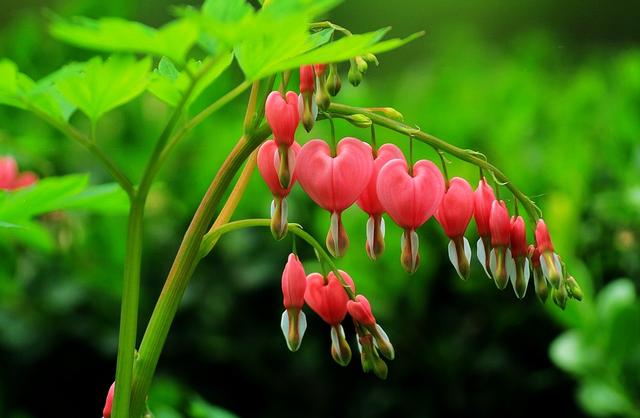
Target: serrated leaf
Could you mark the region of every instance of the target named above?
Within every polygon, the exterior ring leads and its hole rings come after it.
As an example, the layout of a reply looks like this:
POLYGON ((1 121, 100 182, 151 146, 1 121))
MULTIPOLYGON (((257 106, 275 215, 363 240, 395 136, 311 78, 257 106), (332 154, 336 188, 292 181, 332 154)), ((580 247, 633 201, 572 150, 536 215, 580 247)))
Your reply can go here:
MULTIPOLYGON (((149 91, 171 106, 175 107, 186 92, 190 83, 190 76, 185 72, 180 72, 169 59, 165 58, 159 62, 158 69, 154 70, 153 76, 149 85, 149 91)), ((205 66, 211 66, 202 77, 201 77, 191 93, 190 97, 187 103, 187 107, 197 99, 207 87, 211 85, 229 66, 233 60, 233 54, 229 52, 215 58, 207 58, 203 61, 190 61, 188 67, 191 74, 196 74, 205 66)))
POLYGON ((87 62, 82 68, 82 70, 55 82, 57 88, 65 98, 75 105, 95 123, 99 119, 107 112, 132 100, 145 90, 149 81, 149 69, 151 61, 148 57, 140 61, 136 61, 132 56, 114 55, 103 62, 101 57, 96 57, 87 62))
POLYGON ((152 54, 158 56, 167 56, 176 62, 183 62, 186 55, 196 41, 199 33, 198 23, 193 19, 184 18, 173 21, 158 29, 133 21, 109 17, 96 20, 83 17, 76 17, 68 20, 54 15, 50 26, 50 30, 53 36, 72 45, 89 49, 111 52, 124 52, 152 54))

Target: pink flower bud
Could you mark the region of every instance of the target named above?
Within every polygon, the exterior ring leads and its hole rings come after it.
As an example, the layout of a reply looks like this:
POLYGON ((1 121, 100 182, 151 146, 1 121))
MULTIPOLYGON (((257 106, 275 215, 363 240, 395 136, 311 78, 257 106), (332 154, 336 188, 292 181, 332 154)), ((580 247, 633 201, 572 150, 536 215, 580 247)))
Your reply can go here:
MULTIPOLYGON (((304 298, 309 307, 321 317, 326 322, 330 325, 335 326, 339 325, 345 317, 347 312, 347 303, 349 299, 345 289, 333 272, 330 272, 325 279, 320 273, 312 273, 307 276, 307 285, 304 298)), ((355 286, 351 277, 340 269, 341 276, 353 291, 355 291, 355 286)))
POLYGON ((314 73, 312 65, 304 65, 300 67, 300 93, 306 93, 313 92, 315 84, 314 79, 314 73))
POLYGON ((17 162, 13 157, 9 156, 0 157, 0 190, 14 190, 27 187, 37 182, 38 177, 33 172, 27 172, 19 173, 17 162))
POLYGON ((362 295, 356 295, 355 301, 350 299, 347 303, 347 309, 352 318, 363 325, 368 326, 375 326, 376 321, 372 313, 371 307, 369 301, 362 295))
POLYGON ((299 123, 298 102, 298 97, 296 93, 291 91, 287 92, 285 98, 277 91, 272 91, 266 99, 265 110, 265 114, 267 121, 273 132, 275 142, 279 145, 284 145, 288 146, 292 144, 294 140, 294 134, 299 123))
POLYGON ((103 409, 103 418, 110 418, 112 413, 112 406, 115 388, 115 382, 113 382, 109 389, 106 399, 105 405, 103 409))
POLYGON ((463 236, 474 212, 474 194, 472 188, 466 180, 458 177, 455 177, 450 180, 449 187, 444 194, 439 207, 434 216, 442 226, 447 236, 452 239, 463 236))
POLYGON ((526 238, 526 228, 524 220, 520 215, 516 217, 512 217, 511 222, 510 237, 511 253, 513 258, 524 257, 527 255, 528 250, 528 246, 526 238))
POLYGON ((510 243, 510 232, 511 228, 509 215, 504 201, 500 200, 501 201, 494 201, 491 206, 490 221, 491 242, 494 247, 501 246, 508 246, 510 243))
POLYGON ((539 219, 536 225, 535 235, 536 241, 536 246, 537 250, 541 253, 550 252, 554 252, 554 247, 551 240, 550 235, 546 226, 545 222, 541 219, 539 219))
POLYGON ((331 213, 331 225, 327 237, 327 247, 334 256, 343 256, 348 245, 348 239, 341 221, 341 212, 353 204, 362 193, 368 183, 373 166, 373 160, 370 146, 355 138, 346 137, 338 143, 336 156, 332 156, 328 144, 321 140, 315 139, 305 144, 298 155, 296 174, 301 186, 314 202, 331 213))
POLYGON ((324 75, 326 68, 326 64, 315 64, 314 67, 315 73, 317 77, 320 77, 324 75))
POLYGON ((282 276, 281 284, 283 296, 283 301, 284 307, 288 309, 291 308, 301 309, 304 304, 304 299, 307 282, 306 275, 302 264, 296 255, 291 253, 285 266, 282 276))
POLYGON ((477 227, 478 235, 482 237, 490 236, 490 217, 492 204, 496 199, 492 187, 487 182, 484 177, 479 183, 474 193, 474 216, 477 227))

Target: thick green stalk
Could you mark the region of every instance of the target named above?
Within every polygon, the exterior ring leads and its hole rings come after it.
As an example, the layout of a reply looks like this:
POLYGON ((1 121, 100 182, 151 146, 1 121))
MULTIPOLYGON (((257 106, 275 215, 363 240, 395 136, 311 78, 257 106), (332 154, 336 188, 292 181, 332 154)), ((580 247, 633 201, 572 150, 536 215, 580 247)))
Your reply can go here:
POLYGON ((141 343, 137 360, 134 367, 135 379, 133 383, 130 411, 131 418, 139 418, 143 412, 145 399, 161 352, 172 322, 187 286, 199 259, 198 253, 202 239, 213 218, 215 210, 230 183, 242 164, 256 147, 271 133, 268 126, 264 126, 249 137, 242 137, 228 156, 216 175, 199 206, 183 239, 162 291, 155 307, 141 343))
POLYGON ((509 189, 516 199, 520 201, 533 221, 536 222, 541 216, 541 212, 534 202, 512 184, 508 177, 497 168, 491 164, 479 153, 475 151, 459 148, 445 141, 406 124, 371 111, 365 108, 356 107, 335 103, 330 103, 329 112, 341 115, 350 115, 361 114, 367 116, 375 124, 412 137, 431 146, 477 166, 492 173, 497 181, 504 185, 509 189))
POLYGON ((117 359, 116 374, 116 381, 113 411, 113 418, 126 418, 129 410, 129 396, 133 375, 134 356, 137 332, 137 324, 140 278, 140 273, 142 246, 144 201, 133 198, 131 202, 129 214, 128 230, 123 286, 117 359))

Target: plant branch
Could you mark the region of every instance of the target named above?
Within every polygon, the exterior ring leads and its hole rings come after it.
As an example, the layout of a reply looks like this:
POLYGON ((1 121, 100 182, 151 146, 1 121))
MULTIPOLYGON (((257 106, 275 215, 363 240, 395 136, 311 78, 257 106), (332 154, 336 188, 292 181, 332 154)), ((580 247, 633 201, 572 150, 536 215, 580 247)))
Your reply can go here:
POLYGON ((347 115, 362 114, 370 118, 374 124, 388 128, 404 135, 408 135, 439 150, 452 155, 462 160, 470 163, 492 173, 498 181, 505 185, 511 192, 517 200, 519 200, 534 223, 541 218, 541 212, 534 202, 512 184, 508 177, 497 168, 486 160, 485 156, 473 150, 463 149, 459 148, 441 139, 406 124, 371 111, 365 108, 355 107, 336 103, 332 103, 329 107, 329 112, 341 115, 347 115))

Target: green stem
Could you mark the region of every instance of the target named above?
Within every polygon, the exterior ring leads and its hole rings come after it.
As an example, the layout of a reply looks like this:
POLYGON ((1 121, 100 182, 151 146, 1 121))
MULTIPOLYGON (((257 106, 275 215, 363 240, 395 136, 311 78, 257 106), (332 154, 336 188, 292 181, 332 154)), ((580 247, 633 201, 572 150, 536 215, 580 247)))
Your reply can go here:
POLYGON ((203 237, 213 217, 215 209, 219 203, 231 181, 242 164, 251 153, 270 133, 269 127, 265 125, 249 137, 242 137, 228 156, 216 175, 199 206, 183 239, 162 291, 159 297, 140 345, 138 358, 134 366, 134 373, 135 379, 133 383, 130 409, 132 418, 137 418, 142 414, 148 390, 173 319, 198 261, 198 254, 203 237))
POLYGON ((122 188, 128 194, 131 199, 135 194, 135 190, 131 182, 121 170, 117 166, 93 141, 84 134, 69 124, 54 118, 34 107, 29 107, 29 110, 63 134, 76 142, 82 146, 101 162, 105 168, 119 184, 122 188))
MULTIPOLYGON (((203 237, 199 253, 199 257, 204 257, 211 251, 221 235, 233 231, 250 227, 270 227, 271 219, 247 219, 227 223, 210 231, 203 237)), ((351 299, 355 299, 355 294, 349 285, 343 279, 336 265, 324 248, 315 238, 304 230, 300 224, 294 223, 288 223, 288 231, 292 233, 311 245, 324 262, 329 266, 343 286, 351 299)))
POLYGON ((534 202, 512 184, 508 177, 497 168, 486 160, 483 155, 475 151, 466 149, 462 149, 450 144, 445 141, 406 124, 373 112, 365 108, 355 107, 332 102, 328 110, 333 113, 345 115, 363 114, 371 119, 373 123, 387 128, 402 134, 411 136, 433 147, 484 169, 493 173, 496 179, 506 186, 520 202, 535 223, 541 216, 541 212, 534 202))
POLYGON ((116 372, 116 381, 113 411, 113 418, 124 418, 128 417, 131 385, 133 378, 133 370, 135 346, 137 333, 137 324, 140 278, 140 273, 142 246, 144 202, 138 199, 132 199, 129 214, 128 230, 121 310, 116 372))

